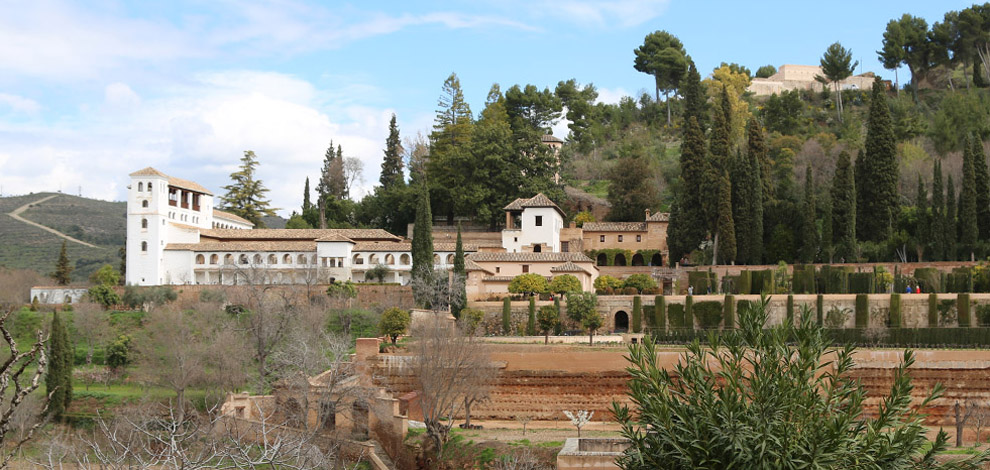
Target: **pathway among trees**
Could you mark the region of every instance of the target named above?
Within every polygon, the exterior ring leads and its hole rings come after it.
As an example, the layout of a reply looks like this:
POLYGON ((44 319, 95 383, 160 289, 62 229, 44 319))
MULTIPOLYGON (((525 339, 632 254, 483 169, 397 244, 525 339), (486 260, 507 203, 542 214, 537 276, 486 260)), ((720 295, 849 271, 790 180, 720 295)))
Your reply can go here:
POLYGON ((32 206, 40 204, 52 199, 58 196, 58 194, 48 196, 36 201, 28 203, 19 207, 13 211, 7 214, 8 215, 16 220, 36 227, 72 242, 91 248, 100 248, 95 245, 83 241, 72 237, 54 229, 29 220, 21 217, 22 213, 32 206))

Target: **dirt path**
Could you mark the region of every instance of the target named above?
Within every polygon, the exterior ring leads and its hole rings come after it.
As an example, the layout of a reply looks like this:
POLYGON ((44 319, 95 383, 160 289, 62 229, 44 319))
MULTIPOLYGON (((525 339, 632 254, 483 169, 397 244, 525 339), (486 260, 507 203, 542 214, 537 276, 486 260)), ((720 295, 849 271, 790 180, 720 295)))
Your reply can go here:
POLYGON ((51 195, 36 201, 31 202, 21 206, 7 214, 11 217, 18 221, 34 226, 67 240, 91 248, 100 248, 94 245, 69 236, 63 233, 51 228, 26 219, 20 216, 21 214, 33 205, 35 205, 43 203, 58 196, 59 195, 51 195))

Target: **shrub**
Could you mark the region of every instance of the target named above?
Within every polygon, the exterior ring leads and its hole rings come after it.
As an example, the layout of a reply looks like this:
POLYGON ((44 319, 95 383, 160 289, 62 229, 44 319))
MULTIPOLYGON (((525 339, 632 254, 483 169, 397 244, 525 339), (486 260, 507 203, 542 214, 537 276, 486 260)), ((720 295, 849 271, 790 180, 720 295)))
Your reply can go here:
POLYGON ((394 346, 398 337, 406 332, 411 322, 411 317, 409 312, 395 307, 391 307, 383 312, 378 325, 378 329, 380 333, 389 337, 394 346))
POLYGON ((654 313, 654 325, 657 330, 662 331, 667 331, 667 312, 665 298, 664 296, 655 296, 654 313))
POLYGON ((564 294, 573 291, 579 291, 583 290, 580 281, 574 275, 568 274, 562 274, 554 277, 549 285, 549 291, 558 294, 564 294))
POLYGON ((165 305, 177 299, 177 294, 175 290, 168 286, 146 287, 140 287, 128 285, 122 298, 123 304, 132 309, 142 308, 147 305, 153 307, 165 305))
POLYGON ((593 284, 596 291, 600 290, 604 292, 609 289, 613 289, 621 288, 623 284, 623 281, 612 276, 608 275, 604 275, 597 277, 593 284))
POLYGON ((694 294, 698 295, 717 291, 717 275, 711 272, 705 271, 693 271, 688 273, 688 283, 693 289, 694 294))
POLYGON ((682 329, 686 328, 685 313, 684 305, 678 304, 672 304, 666 307, 667 313, 669 320, 671 329, 682 329))
POLYGON ((131 361, 130 355, 132 339, 126 335, 121 335, 106 346, 106 365, 113 370, 117 370, 128 365, 131 361))
POLYGON ((928 324, 929 328, 933 328, 939 326, 938 304, 937 295, 933 292, 929 293, 928 312, 928 324))
POLYGON ((87 294, 90 300, 101 305, 105 310, 110 308, 110 307, 121 303, 121 298, 113 289, 109 284, 101 284, 90 288, 87 292, 87 294))
POLYGON ((850 273, 848 276, 848 293, 853 294, 869 294, 875 292, 875 275, 871 272, 866 273, 850 273))
POLYGON ((641 298, 637 295, 633 300, 632 321, 632 325, 631 325, 633 333, 638 333, 642 332, 642 307, 641 298))
POLYGON ((818 325, 823 325, 824 317, 824 308, 823 301, 824 299, 822 294, 818 294, 816 297, 816 319, 818 325))
POLYGON ((978 326, 983 327, 990 326, 990 304, 984 304, 980 305, 975 305, 975 312, 978 324, 978 326))
POLYGON ((867 328, 869 325, 869 307, 868 296, 865 294, 857 294, 855 302, 855 322, 856 328, 867 328))
POLYGON ((508 296, 503 299, 502 316, 502 331, 503 335, 509 335, 511 331, 511 300, 508 296))
POLYGON ((941 272, 936 268, 919 268, 914 271, 914 275, 922 289, 922 292, 926 292, 933 293, 942 292, 941 285, 941 272))
POLYGON ((958 323, 960 327, 968 327, 972 326, 971 322, 970 309, 971 306, 970 301, 970 295, 967 293, 960 293, 957 297, 957 301, 958 323))
POLYGON ((741 271, 736 281, 736 287, 735 292, 738 294, 748 294, 752 293, 752 276, 750 271, 746 270, 741 271))
POLYGON ((889 317, 888 323, 890 327, 897 328, 902 327, 901 302, 901 295, 895 292, 891 294, 890 298, 889 317))
POLYGON ((939 301, 937 306, 938 312, 938 324, 940 327, 951 326, 956 323, 957 319, 956 301, 949 299, 939 301))
POLYGON ((651 276, 646 274, 632 274, 623 281, 623 287, 627 289, 632 288, 636 289, 638 294, 646 289, 656 288, 657 284, 651 276))
POLYGON ((226 295, 224 291, 220 290, 206 289, 200 290, 199 299, 200 301, 206 303, 216 303, 221 304, 226 302, 226 295))
POLYGON ((709 329, 718 328, 723 317, 723 307, 721 302, 715 301, 705 301, 692 304, 692 312, 694 317, 702 329, 709 329))
POLYGON ((509 292, 514 293, 544 293, 548 292, 549 286, 545 277, 535 273, 526 273, 514 277, 510 282, 508 288, 509 292))
POLYGON ((844 294, 848 292, 848 272, 844 267, 828 266, 823 266, 822 270, 825 287, 824 292, 828 294, 844 294))
POLYGON ((824 320, 825 327, 831 329, 839 329, 844 328, 851 311, 847 308, 840 308, 834 304, 828 312, 824 320))
POLYGON ((326 290, 327 296, 333 299, 350 299, 358 297, 356 287, 350 280, 342 281, 337 280, 329 284, 326 290))
POLYGON ((735 297, 732 295, 726 295, 723 304, 723 310, 724 328, 735 328, 736 324, 735 319, 735 312, 736 306, 735 297))
POLYGON ((622 294, 627 295, 637 295, 640 291, 634 287, 624 287, 622 290, 622 294))
POLYGON ((751 294, 760 294, 765 293, 770 294, 774 292, 774 270, 769 270, 751 271, 751 294))
POLYGON ((793 272, 793 293, 798 294, 810 294, 816 292, 815 279, 815 270, 814 265, 795 265, 793 272))
POLYGON ((461 326, 464 332, 470 336, 475 335, 478 329, 482 324, 484 320, 485 314, 483 310, 471 308, 465 308, 461 310, 458 322, 461 326))

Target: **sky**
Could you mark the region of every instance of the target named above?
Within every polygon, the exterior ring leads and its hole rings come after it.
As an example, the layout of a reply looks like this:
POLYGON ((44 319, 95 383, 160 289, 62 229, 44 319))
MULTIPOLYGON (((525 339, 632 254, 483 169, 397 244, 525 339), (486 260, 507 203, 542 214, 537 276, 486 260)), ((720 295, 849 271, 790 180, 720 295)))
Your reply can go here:
MULTIPOLYGON (((345 155, 363 161, 363 179, 351 195, 358 199, 377 185, 389 120, 394 112, 403 138, 429 133, 443 81, 455 72, 474 113, 480 113, 489 88, 496 82, 504 90, 515 84, 554 88, 559 81, 571 79, 597 87, 600 101, 611 103, 652 90, 652 78, 633 69, 633 52, 652 31, 665 30, 679 37, 704 76, 723 62, 736 62, 755 70, 764 64, 817 64, 827 46, 839 40, 861 62, 855 73, 872 71, 892 79, 893 72, 882 69, 876 57, 887 22, 906 13, 939 22, 946 11, 967 8, 972 1, 840 1, 826 2, 704 0, 528 0, 316 2, 296 1, 173 0, 166 2, 0 0, 0 196, 57 191, 106 200, 124 200, 130 173, 150 165, 172 176, 198 181, 219 196, 246 150, 254 150, 260 162, 257 175, 270 190, 272 204, 284 217, 301 205, 304 178, 317 179, 328 143, 340 144, 345 155)), ((566 121, 554 127, 556 136, 566 137, 566 121)), ((910 78, 905 67, 898 72, 901 84, 910 78)))

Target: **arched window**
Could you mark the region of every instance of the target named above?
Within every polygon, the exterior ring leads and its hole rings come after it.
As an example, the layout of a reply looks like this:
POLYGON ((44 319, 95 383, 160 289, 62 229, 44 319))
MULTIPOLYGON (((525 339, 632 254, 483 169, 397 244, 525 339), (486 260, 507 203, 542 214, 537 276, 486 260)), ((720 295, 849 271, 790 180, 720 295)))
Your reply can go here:
POLYGON ((311 264, 316 265, 317 263, 317 255, 315 254, 314 253, 311 257, 311 264))
POLYGON ((148 248, 148 245, 146 241, 142 241, 141 246, 141 251, 143 252, 147 252, 148 248))
POLYGON ((148 208, 149 206, 149 204, 147 200, 143 200, 145 201, 142 201, 142 207, 144 208, 148 208))
POLYGON ((234 263, 234 259, 233 255, 229 253, 225 255, 224 260, 224 264, 229 265, 235 264, 234 263))
POLYGON ((248 255, 244 254, 241 254, 239 258, 239 264, 245 265, 249 263, 249 259, 248 255))
POLYGON ((388 253, 385 257, 385 264, 388 265, 394 265, 395 263, 395 259, 394 255, 388 253))
POLYGON ((200 265, 205 264, 205 258, 203 254, 198 254, 195 259, 196 263, 196 264, 200 265))
POLYGON ((410 256, 407 254, 402 254, 400 257, 400 264, 403 265, 409 265, 410 263, 410 256))
POLYGON ((369 265, 375 265, 379 264, 379 258, 377 254, 371 254, 369 258, 369 265))
POLYGON ((143 183, 141 182, 139 182, 138 187, 137 191, 142 192, 144 191, 143 183))
POLYGON ((452 265, 454 264, 454 259, 455 255, 453 254, 449 254, 447 257, 447 264, 452 265))
POLYGON ((213 265, 217 265, 218 263, 219 258, 217 254, 212 254, 210 258, 210 264, 213 265))
POLYGON ((353 260, 353 264, 356 265, 362 265, 365 263, 364 262, 363 258, 359 255, 354 255, 353 260))
POLYGON ((147 229, 148 227, 148 221, 146 218, 142 218, 141 228, 143 229, 147 229))
POLYGON ((301 254, 297 256, 297 264, 302 265, 303 265, 307 264, 305 255, 301 254))
POLYGON ((292 258, 290 254, 285 254, 283 257, 283 264, 292 264, 292 258))
POLYGON ((253 258, 253 263, 257 265, 260 265, 262 262, 262 258, 260 254, 255 254, 253 258))
POLYGON ((436 265, 440 264, 441 260, 440 256, 436 254, 434 254, 433 261, 434 265, 436 265))
POLYGON ((148 192, 152 192, 152 184, 150 181, 147 185, 147 188, 148 192))
POLYGON ((278 264, 277 255, 273 254, 270 254, 268 257, 268 264, 269 264, 273 265, 278 264))

